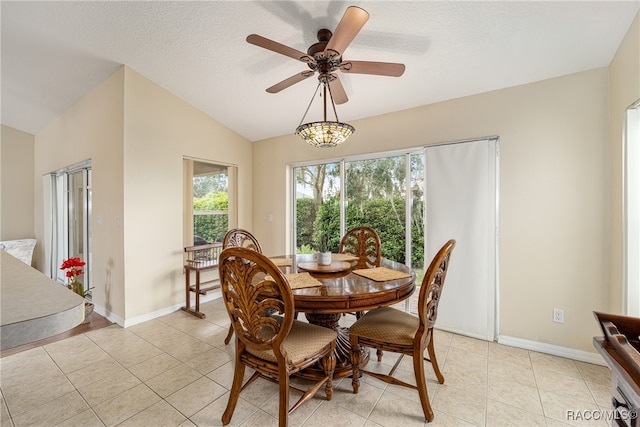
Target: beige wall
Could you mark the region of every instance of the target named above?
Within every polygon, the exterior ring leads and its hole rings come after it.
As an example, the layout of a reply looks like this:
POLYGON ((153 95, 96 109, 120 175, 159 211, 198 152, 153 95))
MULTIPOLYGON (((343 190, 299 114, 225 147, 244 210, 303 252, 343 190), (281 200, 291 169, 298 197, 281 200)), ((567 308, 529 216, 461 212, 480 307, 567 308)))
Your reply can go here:
MULTIPOLYGON (((107 314, 118 319, 123 318, 125 305, 124 296, 124 244, 123 229, 117 225, 117 219, 123 217, 123 155, 124 69, 120 69, 39 133, 35 140, 35 227, 37 239, 41 241, 45 233, 43 214, 43 191, 42 176, 48 173, 87 159, 92 159, 92 269, 93 299, 97 306, 105 309, 107 314)), ((41 262, 45 253, 41 249, 36 255, 41 262)))
POLYGON ((611 288, 611 298, 610 311, 615 312, 622 312, 622 238, 623 226, 622 222, 623 192, 623 127, 625 112, 628 107, 640 98, 640 12, 636 17, 616 53, 609 67, 610 77, 609 87, 610 99, 611 183, 611 204, 612 208, 611 229, 612 236, 611 245, 611 277, 609 281, 611 288))
POLYGON ((253 157, 262 161, 254 163, 254 229, 267 252, 280 253, 286 249, 285 233, 290 228, 285 192, 287 163, 398 149, 491 135, 500 136, 501 200, 500 221, 500 334, 512 337, 593 352, 591 340, 597 329, 590 310, 609 308, 609 289, 603 285, 609 278, 609 236, 606 225, 610 218, 609 206, 608 79, 607 68, 591 71, 353 122, 356 131, 349 141, 336 149, 320 150, 307 147, 293 135, 256 142, 253 157), (557 307, 565 309, 565 324, 552 323, 552 310, 557 307), (265 221, 270 212, 274 218, 273 224, 265 221))
POLYGON ((9 240, 29 238, 34 238, 34 207, 33 200, 34 168, 33 164, 34 152, 34 136, 7 126, 2 126, 0 140, 0 177, 2 197, 0 201, 0 240, 9 240))
POLYGON ((43 236, 41 175, 87 158, 91 158, 93 183, 92 246, 94 266, 92 276, 95 287, 92 298, 98 307, 103 307, 111 319, 126 325, 140 317, 184 303, 182 212, 182 157, 189 156, 225 164, 237 164, 239 171, 239 225, 251 228, 252 208, 252 166, 251 143, 127 67, 123 67, 49 126, 36 137, 35 187, 36 235, 43 236))
POLYGON ((238 167, 238 196, 239 226, 252 228, 252 147, 250 142, 135 72, 127 68, 125 82, 125 133, 124 196, 125 214, 123 224, 125 232, 125 248, 126 318, 131 319, 175 304, 184 304, 183 247, 183 155, 238 167))

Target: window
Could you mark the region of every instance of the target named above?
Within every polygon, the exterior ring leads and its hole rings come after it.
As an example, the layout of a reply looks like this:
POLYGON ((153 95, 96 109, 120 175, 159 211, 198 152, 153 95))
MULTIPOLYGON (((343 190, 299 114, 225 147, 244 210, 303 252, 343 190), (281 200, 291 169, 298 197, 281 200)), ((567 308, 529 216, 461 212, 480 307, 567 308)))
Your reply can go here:
POLYGON ((185 218, 185 246, 202 245, 222 241, 227 231, 235 226, 237 219, 233 213, 235 212, 234 191, 229 190, 235 187, 235 167, 198 160, 185 159, 185 212, 189 213, 185 218))

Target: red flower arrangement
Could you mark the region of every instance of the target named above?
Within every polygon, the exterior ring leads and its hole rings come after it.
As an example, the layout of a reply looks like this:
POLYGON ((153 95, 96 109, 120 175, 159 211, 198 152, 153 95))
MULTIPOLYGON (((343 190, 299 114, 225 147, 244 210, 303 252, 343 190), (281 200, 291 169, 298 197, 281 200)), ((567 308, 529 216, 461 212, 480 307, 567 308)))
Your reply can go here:
POLYGON ((90 289, 84 290, 82 283, 78 281, 78 276, 83 275, 83 268, 86 264, 85 262, 81 261, 79 257, 75 257, 64 260, 60 268, 62 270, 67 270, 65 274, 68 279, 70 279, 69 284, 68 282, 67 287, 82 297, 90 296, 90 289))

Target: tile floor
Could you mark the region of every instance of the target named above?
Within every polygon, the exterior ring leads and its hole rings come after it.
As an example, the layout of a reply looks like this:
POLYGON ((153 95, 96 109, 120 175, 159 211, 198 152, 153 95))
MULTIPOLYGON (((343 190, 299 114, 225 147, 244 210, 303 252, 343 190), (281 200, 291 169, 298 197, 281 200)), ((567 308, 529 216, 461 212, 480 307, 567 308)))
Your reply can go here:
MULTIPOLYGON (((233 345, 224 346, 229 320, 219 299, 202 304, 207 319, 199 319, 180 311, 125 329, 114 325, 0 359, 1 426, 219 426, 221 415, 226 405, 233 372, 233 345)), ((326 401, 322 392, 290 415, 290 426, 320 426, 514 426, 611 425, 604 420, 576 421, 568 419, 569 410, 587 416, 593 411, 604 413, 609 408, 610 376, 608 368, 437 331, 435 338, 437 356, 445 378, 445 385, 437 384, 432 369, 427 367, 429 392, 436 420, 426 425, 416 391, 383 383, 370 377, 363 377, 359 394, 351 394, 350 378, 336 381, 333 400, 326 401)), ((260 379, 243 391, 230 425, 255 426, 277 426, 277 385, 260 379)), ((382 363, 371 361, 367 369, 388 369, 395 359, 392 353, 386 353, 382 363)), ((397 375, 412 382, 412 363, 406 357, 397 375)), ((354 316, 344 316, 345 322, 353 321, 354 316)))

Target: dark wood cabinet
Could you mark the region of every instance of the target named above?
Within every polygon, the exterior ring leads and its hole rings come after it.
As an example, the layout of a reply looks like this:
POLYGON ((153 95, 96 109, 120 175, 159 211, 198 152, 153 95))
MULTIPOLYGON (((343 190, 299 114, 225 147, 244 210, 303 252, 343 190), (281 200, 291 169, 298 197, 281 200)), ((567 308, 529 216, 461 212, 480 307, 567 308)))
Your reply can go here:
POLYGON ((596 349, 600 353, 611 370, 611 402, 612 406, 611 425, 635 427, 640 427, 638 417, 640 413, 640 354, 638 350, 640 346, 640 318, 600 313, 595 312, 596 317, 605 336, 593 338, 593 343, 596 349))

